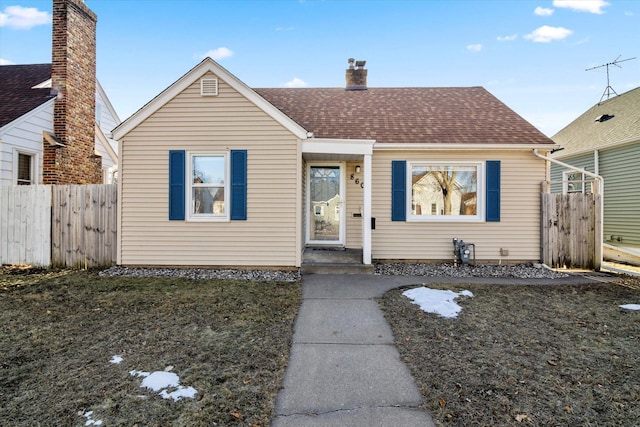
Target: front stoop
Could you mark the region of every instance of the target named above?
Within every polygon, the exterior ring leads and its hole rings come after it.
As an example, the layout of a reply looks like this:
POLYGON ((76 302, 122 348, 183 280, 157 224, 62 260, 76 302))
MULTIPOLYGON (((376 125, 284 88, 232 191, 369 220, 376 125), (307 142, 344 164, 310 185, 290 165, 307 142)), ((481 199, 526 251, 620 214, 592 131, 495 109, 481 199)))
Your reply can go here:
POLYGON ((362 263, 362 250, 356 249, 335 248, 327 247, 309 247, 304 250, 301 274, 373 274, 375 269, 373 265, 366 265, 362 263))

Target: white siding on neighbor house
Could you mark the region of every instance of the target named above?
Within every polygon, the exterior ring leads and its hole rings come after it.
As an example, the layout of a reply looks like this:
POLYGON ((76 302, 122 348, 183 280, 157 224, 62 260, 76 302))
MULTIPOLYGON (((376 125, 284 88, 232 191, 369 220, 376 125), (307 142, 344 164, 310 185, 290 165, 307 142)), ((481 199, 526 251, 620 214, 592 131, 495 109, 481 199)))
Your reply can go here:
MULTIPOLYGON (((121 265, 206 265, 229 266, 295 266, 300 260, 300 195, 299 180, 302 173, 298 139, 282 126, 220 79, 218 96, 201 96, 199 79, 162 107, 123 138, 120 169, 121 195, 121 265), (236 149, 247 149, 247 221, 207 222, 168 221, 168 164, 169 150, 185 150, 192 153, 227 152, 236 149)), ((203 77, 217 77, 208 72, 203 77)))
POLYGON ((96 152, 101 155, 102 159, 103 178, 105 183, 112 183, 114 178, 113 174, 117 168, 118 161, 117 156, 118 147, 117 142, 112 139, 112 130, 121 122, 101 87, 98 82, 96 93, 96 123, 106 139, 106 143, 96 135, 96 142, 95 146, 96 152), (109 144, 109 148, 116 154, 116 158, 112 158, 104 144, 109 144))
POLYGON ((535 157, 531 151, 426 151, 422 152, 412 151, 377 151, 373 150, 373 174, 372 217, 376 217, 376 229, 372 231, 372 259, 377 260, 453 260, 452 238, 456 237, 476 246, 477 261, 509 263, 540 260, 540 193, 541 183, 545 178, 545 161, 535 157), (500 222, 391 222, 391 164, 393 160, 445 162, 501 160, 501 211, 500 222), (510 251, 508 256, 500 256, 500 248, 510 251))
POLYGON ((36 184, 42 183, 42 163, 43 141, 43 131, 53 132, 53 114, 54 98, 33 110, 16 120, 4 126, 0 131, 0 185, 16 185, 14 173, 14 154, 16 150, 24 153, 33 155, 36 160, 35 170, 36 172, 36 184))
POLYGON ((346 179, 346 247, 362 249, 362 231, 363 221, 362 217, 354 217, 354 214, 362 214, 363 197, 364 191, 360 184, 363 180, 364 174, 364 166, 362 161, 358 162, 350 162, 346 163, 346 171, 345 175, 346 179), (355 173, 355 165, 362 167, 360 173, 355 173), (353 173, 354 180, 349 179, 353 173), (357 179, 360 183, 356 184, 357 179))
MULTIPOLYGON (((104 99, 99 90, 96 93, 96 122, 100 128, 107 138, 111 138, 111 132, 120 122, 119 118, 114 116, 110 108, 108 100, 104 99)), ((117 152, 117 146, 113 148, 117 152)))

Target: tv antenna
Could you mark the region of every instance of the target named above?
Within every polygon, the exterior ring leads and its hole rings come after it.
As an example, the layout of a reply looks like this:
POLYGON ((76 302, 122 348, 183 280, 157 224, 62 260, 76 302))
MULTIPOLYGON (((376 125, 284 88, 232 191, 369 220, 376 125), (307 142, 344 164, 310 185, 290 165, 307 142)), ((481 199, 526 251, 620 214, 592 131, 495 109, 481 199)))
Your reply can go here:
POLYGON ((586 69, 585 71, 588 71, 604 67, 606 67, 607 77, 607 86, 604 91, 600 99, 599 103, 601 103, 606 94, 608 100, 612 95, 612 93, 618 96, 617 92, 611 87, 610 82, 609 71, 609 67, 613 65, 617 66, 618 68, 622 68, 619 63, 636 59, 636 57, 626 59, 622 60, 619 59, 621 55, 619 55, 614 61, 601 65, 586 69))

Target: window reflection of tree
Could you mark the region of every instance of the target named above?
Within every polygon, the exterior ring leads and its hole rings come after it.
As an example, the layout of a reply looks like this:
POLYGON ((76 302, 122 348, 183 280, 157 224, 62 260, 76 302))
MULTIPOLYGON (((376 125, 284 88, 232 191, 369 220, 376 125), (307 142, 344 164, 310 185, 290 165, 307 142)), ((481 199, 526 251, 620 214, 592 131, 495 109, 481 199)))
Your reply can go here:
MULTIPOLYGON (((415 166, 412 171, 413 179, 413 209, 415 215, 423 215, 423 210, 420 200, 429 202, 431 215, 475 215, 477 211, 477 200, 476 196, 477 180, 476 167, 444 166, 415 166)), ((424 215, 428 215, 429 210, 424 209, 424 215)))

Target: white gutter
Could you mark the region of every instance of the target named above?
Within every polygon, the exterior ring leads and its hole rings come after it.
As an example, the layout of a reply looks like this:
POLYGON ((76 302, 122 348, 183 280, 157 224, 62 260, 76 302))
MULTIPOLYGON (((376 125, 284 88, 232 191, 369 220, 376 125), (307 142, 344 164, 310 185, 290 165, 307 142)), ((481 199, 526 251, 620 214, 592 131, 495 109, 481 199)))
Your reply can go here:
POLYGON ((597 252, 595 258, 596 266, 596 270, 599 271, 602 265, 603 259, 603 241, 604 233, 603 235, 604 219, 604 178, 600 175, 593 173, 587 171, 552 158, 539 154, 537 149, 533 149, 533 154, 538 157, 547 161, 552 162, 566 168, 582 173, 595 179, 598 183, 597 193, 601 195, 600 212, 600 222, 599 226, 596 224, 595 236, 597 252))
MULTIPOLYGON (((388 150, 418 151, 431 150, 489 150, 527 150, 540 148, 542 144, 506 144, 484 143, 384 143, 376 142, 373 149, 377 151, 388 150)), ((559 146, 549 144, 549 150, 559 146)))

